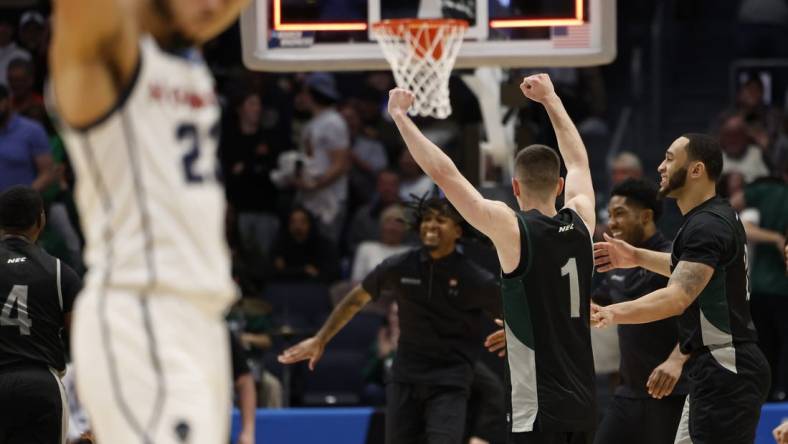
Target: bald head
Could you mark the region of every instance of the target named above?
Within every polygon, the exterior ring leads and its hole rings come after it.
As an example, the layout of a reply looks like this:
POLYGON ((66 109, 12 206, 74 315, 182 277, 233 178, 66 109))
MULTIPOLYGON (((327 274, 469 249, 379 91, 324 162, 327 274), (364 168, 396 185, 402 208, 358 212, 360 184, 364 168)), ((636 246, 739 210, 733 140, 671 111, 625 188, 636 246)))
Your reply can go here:
POLYGON ((517 155, 515 159, 515 176, 518 181, 524 188, 526 192, 536 197, 544 198, 548 198, 555 192, 560 176, 560 159, 557 153, 550 147, 543 145, 534 144, 522 149, 517 155))

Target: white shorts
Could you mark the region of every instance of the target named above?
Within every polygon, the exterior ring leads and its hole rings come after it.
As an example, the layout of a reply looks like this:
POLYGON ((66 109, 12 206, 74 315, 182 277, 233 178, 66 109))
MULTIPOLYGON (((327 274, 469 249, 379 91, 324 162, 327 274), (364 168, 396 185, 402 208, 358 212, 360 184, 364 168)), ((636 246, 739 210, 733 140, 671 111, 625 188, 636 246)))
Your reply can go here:
POLYGON ((157 295, 142 297, 134 293, 112 290, 106 292, 86 291, 77 299, 72 326, 72 351, 78 394, 90 418, 98 443, 127 444, 218 444, 228 442, 231 405, 231 375, 229 365, 229 341, 224 320, 219 317, 210 318, 192 304, 180 298, 157 295))

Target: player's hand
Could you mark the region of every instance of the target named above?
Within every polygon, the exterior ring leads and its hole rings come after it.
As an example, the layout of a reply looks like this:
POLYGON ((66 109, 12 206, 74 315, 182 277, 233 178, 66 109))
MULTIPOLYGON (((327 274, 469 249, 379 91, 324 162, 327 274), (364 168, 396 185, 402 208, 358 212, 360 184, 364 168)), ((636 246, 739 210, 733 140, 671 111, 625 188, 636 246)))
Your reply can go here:
POLYGON ((683 367, 683 361, 677 359, 669 358, 654 369, 648 379, 646 385, 649 394, 656 399, 660 399, 671 394, 681 375, 683 367))
MULTIPOLYGON (((505 330, 502 328, 487 336, 484 345, 490 353, 497 353, 499 357, 504 357, 506 354, 506 341, 505 330)), ((498 326, 503 327, 503 321, 500 319, 495 319, 495 322, 498 326)))
POLYGON ((278 356, 278 361, 283 364, 292 364, 309 359, 309 366, 310 370, 314 370, 315 366, 322 356, 324 351, 325 345, 321 340, 316 337, 311 337, 289 348, 278 356))
POLYGON ((520 89, 526 97, 538 103, 542 103, 555 94, 554 87, 548 74, 536 74, 524 78, 523 82, 520 85, 520 89))
POLYGON ((776 444, 788 444, 788 421, 785 421, 779 426, 773 430, 773 434, 776 444))
POLYGON ((250 430, 243 430, 239 435, 236 444, 255 444, 255 438, 254 433, 250 430))
POLYGON ((388 112, 393 116, 406 113, 413 103, 414 101, 414 95, 410 91, 400 88, 395 88, 389 91, 388 112))
POLYGON ((594 315, 599 312, 602 307, 602 306, 599 305, 591 301, 590 306, 590 319, 591 327, 597 327, 597 325, 595 325, 594 319, 594 315))
POLYGON ((606 233, 602 233, 605 241, 594 243, 594 262, 598 272, 606 272, 614 269, 623 268, 632 268, 637 266, 636 259, 636 248, 624 241, 611 237, 606 233))
POLYGON ((598 328, 605 328, 616 324, 615 320, 614 313, 610 307, 604 307, 596 306, 596 309, 592 309, 592 313, 590 318, 591 322, 591 326, 598 328), (595 313, 593 310, 597 310, 595 313))

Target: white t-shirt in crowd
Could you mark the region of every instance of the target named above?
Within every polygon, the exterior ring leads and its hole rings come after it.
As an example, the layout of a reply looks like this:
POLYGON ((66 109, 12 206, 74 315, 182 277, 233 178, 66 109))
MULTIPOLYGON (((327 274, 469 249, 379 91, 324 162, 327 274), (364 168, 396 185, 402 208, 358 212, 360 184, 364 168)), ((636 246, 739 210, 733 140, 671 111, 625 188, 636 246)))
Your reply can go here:
POLYGON ((366 241, 361 243, 355 255, 351 277, 351 281, 356 282, 360 282, 378 265, 387 258, 397 254, 402 253, 412 248, 406 245, 399 245, 393 246, 384 244, 378 241, 366 241))
MULTIPOLYGON (((334 108, 327 108, 311 119, 303 129, 301 139, 301 150, 306 156, 304 171, 306 178, 318 178, 327 172, 331 164, 330 155, 332 151, 350 148, 350 138, 347 124, 339 113, 334 108)), ((298 198, 303 205, 325 223, 330 223, 338 214, 347 197, 348 178, 347 173, 326 187, 316 190, 300 192, 298 198)))
POLYGON ((768 176, 770 172, 764 159, 763 152, 757 145, 749 145, 744 155, 740 158, 734 158, 729 156, 723 152, 723 174, 730 172, 738 172, 742 174, 746 183, 749 183, 759 178, 768 176))

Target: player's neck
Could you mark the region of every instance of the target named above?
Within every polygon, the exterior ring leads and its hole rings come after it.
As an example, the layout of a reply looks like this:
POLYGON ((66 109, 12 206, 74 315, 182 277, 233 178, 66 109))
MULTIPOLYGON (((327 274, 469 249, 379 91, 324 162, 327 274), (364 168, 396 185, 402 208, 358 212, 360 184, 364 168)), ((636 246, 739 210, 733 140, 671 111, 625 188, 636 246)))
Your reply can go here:
POLYGON ((437 248, 428 250, 430 257, 434 260, 438 260, 443 258, 451 254, 455 249, 457 245, 451 244, 453 245, 439 245, 437 248))
POLYGON ((695 185, 695 186, 685 186, 684 193, 676 199, 677 204, 682 214, 685 215, 693 209, 703 203, 712 198, 716 195, 715 183, 709 182, 695 185))
POLYGON ((520 205, 521 210, 524 211, 537 210, 542 214, 546 216, 551 217, 555 216, 557 213, 554 202, 540 201, 525 198, 521 200, 520 205))
POLYGON ((19 239, 31 244, 36 241, 27 233, 7 232, 7 231, 0 234, 0 240, 4 241, 10 239, 19 239))
POLYGON ((647 241, 653 237, 656 234, 657 230, 655 225, 654 224, 650 224, 644 228, 642 239, 638 242, 638 247, 645 245, 647 241))

